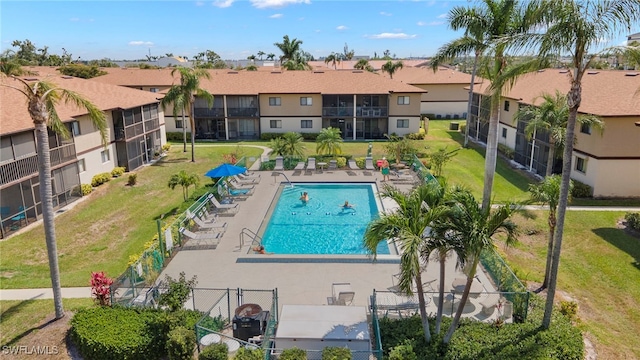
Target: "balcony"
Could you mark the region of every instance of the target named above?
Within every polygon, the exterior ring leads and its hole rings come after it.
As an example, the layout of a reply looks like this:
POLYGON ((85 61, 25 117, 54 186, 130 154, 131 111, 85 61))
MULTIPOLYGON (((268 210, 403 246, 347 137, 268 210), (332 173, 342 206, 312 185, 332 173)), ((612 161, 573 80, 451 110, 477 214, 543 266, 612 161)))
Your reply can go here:
POLYGON ((30 156, 13 161, 0 165, 0 185, 4 185, 32 175, 38 172, 39 167, 38 166, 37 155, 30 156))
POLYGON ((330 117, 353 117, 353 108, 351 107, 323 107, 323 116, 330 117))
POLYGON ((75 144, 71 143, 50 150, 50 156, 51 166, 54 167, 60 164, 75 160, 76 156, 75 144))
POLYGON ((256 107, 239 107, 235 108, 233 107, 229 107, 228 110, 228 116, 233 117, 257 117, 258 115, 258 108, 256 107))
POLYGON ((220 107, 221 108, 194 108, 194 116, 197 117, 214 117, 219 118, 224 117, 224 109, 220 107))

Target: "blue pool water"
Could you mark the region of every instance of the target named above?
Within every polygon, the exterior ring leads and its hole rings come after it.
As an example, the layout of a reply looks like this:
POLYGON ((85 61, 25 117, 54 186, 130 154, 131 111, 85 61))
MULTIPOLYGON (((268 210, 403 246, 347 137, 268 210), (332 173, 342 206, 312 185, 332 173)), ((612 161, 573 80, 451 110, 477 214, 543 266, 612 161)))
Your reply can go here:
MULTIPOLYGON (((284 187, 274 208, 270 219, 262 238, 266 251, 278 254, 368 254, 363 245, 363 239, 366 228, 370 221, 377 218, 379 211, 372 184, 297 184, 293 187, 284 187), (301 193, 307 191, 310 201, 306 204, 299 200, 301 193), (345 209, 341 206, 346 201, 354 205, 353 209, 345 209)), ((378 254, 390 254, 387 242, 381 242, 377 250, 378 254)))

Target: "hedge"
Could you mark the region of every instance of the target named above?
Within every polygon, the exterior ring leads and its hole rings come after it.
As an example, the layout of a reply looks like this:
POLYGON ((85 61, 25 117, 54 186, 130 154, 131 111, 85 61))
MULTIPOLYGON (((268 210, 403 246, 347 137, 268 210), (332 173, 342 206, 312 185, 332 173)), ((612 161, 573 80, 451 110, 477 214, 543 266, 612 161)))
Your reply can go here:
POLYGON ((576 180, 572 180, 573 184, 572 191, 571 189, 571 194, 573 198, 588 198, 593 196, 593 188, 590 186, 576 180))
MULTIPOLYGON (((183 141, 183 133, 181 132, 167 132, 166 135, 166 140, 169 141, 183 141)), ((188 132, 186 133, 187 141, 190 141, 191 136, 190 132, 188 132)))
POLYGON ((293 347, 295 348, 284 349, 278 358, 280 360, 307 360, 307 355, 305 350, 299 348, 293 347))
POLYGON ((349 348, 343 347, 325 347, 322 352, 321 360, 352 360, 352 354, 349 348))
POLYGON ((112 176, 110 172, 106 172, 98 174, 97 174, 93 176, 91 183, 92 186, 95 187, 99 186, 111 180, 112 176))

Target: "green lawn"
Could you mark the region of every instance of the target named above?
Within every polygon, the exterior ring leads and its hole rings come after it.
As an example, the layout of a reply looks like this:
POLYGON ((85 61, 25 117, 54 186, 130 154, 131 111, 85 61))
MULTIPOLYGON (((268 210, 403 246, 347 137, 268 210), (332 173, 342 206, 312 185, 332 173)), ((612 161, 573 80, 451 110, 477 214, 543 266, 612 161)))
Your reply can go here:
MULTIPOLYGON (((104 271, 111 277, 119 276, 126 268, 130 255, 142 253, 146 242, 150 241, 157 231, 156 219, 165 214, 171 213, 183 203, 181 188, 169 189, 167 183, 171 175, 181 170, 201 175, 200 194, 205 191, 204 185, 212 183, 210 179, 203 176, 205 172, 221 163, 223 154, 236 151, 236 144, 228 147, 196 147, 196 163, 190 161, 190 152, 182 153, 182 147, 174 146, 164 160, 136 171, 138 175, 138 184, 132 187, 126 186, 128 174, 101 186, 84 201, 80 202, 72 209, 56 217, 56 229, 60 269, 62 286, 89 286, 91 271, 104 271)), ((37 226, 29 231, 0 242, 2 261, 0 265, 1 288, 23 288, 50 287, 47 254, 42 226, 37 226)), ((243 149, 243 155, 257 157, 262 153, 261 149, 247 147, 243 149)))
MULTIPOLYGON (((6 300, 0 301, 0 345, 5 346, 14 345, 23 337, 35 331, 38 331, 37 326, 49 316, 52 316, 54 310, 53 299, 46 300, 6 300)), ((92 306, 94 300, 87 298, 82 299, 63 299, 63 305, 66 311, 74 311, 79 308, 92 306)))
MULTIPOLYGON (((625 359, 640 358, 640 349, 637 345, 640 329, 640 239, 632 237, 616 227, 616 221, 624 217, 624 212, 595 212, 571 211, 567 214, 559 273, 558 290, 575 299, 579 305, 580 329, 588 333, 590 338, 595 341, 599 359, 625 359)), ((541 282, 543 278, 546 253, 546 213, 534 212, 537 218, 529 220, 519 219, 524 231, 539 231, 537 235, 520 237, 521 242, 514 249, 507 249, 504 253, 508 261, 522 280, 541 282)))

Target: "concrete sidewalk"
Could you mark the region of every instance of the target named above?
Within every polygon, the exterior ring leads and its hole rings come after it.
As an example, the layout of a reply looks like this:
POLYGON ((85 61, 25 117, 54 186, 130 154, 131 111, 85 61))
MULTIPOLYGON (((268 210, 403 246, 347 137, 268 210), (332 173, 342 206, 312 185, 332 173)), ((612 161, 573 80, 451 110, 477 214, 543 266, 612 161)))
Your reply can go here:
MULTIPOLYGON (((0 300, 28 300, 53 299, 53 290, 50 288, 36 288, 34 289, 4 289, 0 290, 0 300)), ((91 287, 68 287, 66 288, 62 288, 62 298, 91 298, 91 287)))

